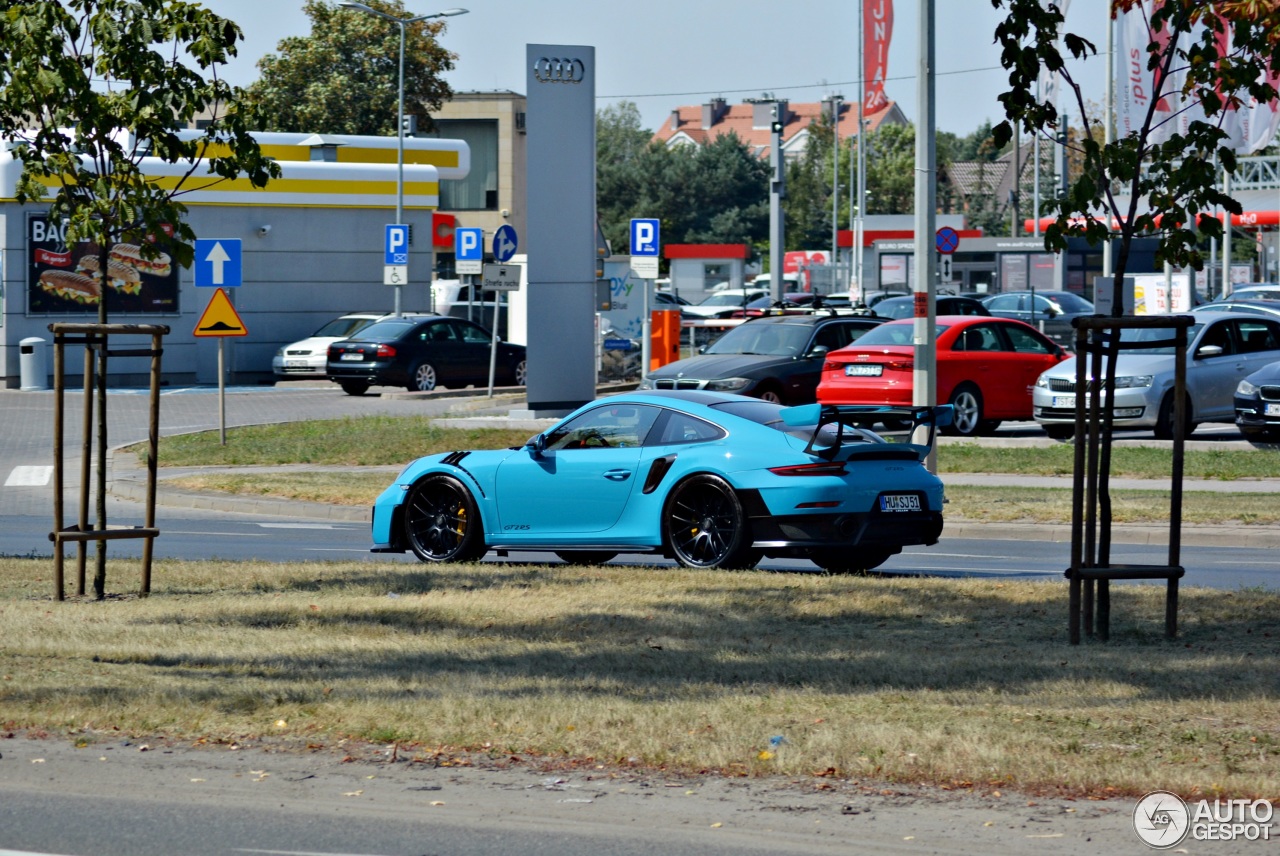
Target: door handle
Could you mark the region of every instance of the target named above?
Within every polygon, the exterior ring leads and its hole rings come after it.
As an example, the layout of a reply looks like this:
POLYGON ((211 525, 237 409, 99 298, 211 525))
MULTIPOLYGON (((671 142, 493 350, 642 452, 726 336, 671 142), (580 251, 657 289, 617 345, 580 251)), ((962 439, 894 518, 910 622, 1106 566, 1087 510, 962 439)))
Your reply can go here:
POLYGON ((618 481, 626 481, 630 476, 632 471, 620 469, 606 471, 603 476, 609 480, 618 481))

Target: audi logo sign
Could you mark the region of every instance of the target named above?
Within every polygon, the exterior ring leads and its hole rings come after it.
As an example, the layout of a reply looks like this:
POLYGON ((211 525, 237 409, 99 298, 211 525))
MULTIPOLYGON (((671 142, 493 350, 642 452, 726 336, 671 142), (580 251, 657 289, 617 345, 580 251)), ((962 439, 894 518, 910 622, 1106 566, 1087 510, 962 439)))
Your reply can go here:
POLYGON ((574 58, 542 57, 535 61, 533 65, 533 73, 536 80, 541 83, 564 83, 581 84, 585 78, 585 65, 582 60, 574 58))

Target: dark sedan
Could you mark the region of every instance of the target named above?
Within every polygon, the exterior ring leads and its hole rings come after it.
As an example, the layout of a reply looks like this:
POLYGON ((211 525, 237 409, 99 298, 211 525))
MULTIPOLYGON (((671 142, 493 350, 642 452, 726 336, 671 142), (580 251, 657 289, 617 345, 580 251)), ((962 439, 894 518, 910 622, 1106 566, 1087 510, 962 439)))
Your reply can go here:
POLYGON ((813 314, 768 316, 749 320, 727 332, 698 355, 671 363, 649 374, 641 383, 640 389, 701 389, 732 392, 790 405, 813 403, 826 354, 851 343, 884 320, 863 316, 813 314))
POLYGON ((1270 447, 1280 443, 1280 362, 1272 362, 1252 373, 1239 382, 1234 394, 1235 422, 1241 433, 1251 444, 1270 447))
MULTIPOLYGON (((339 384, 349 395, 363 395, 371 385, 402 386, 411 391, 430 391, 440 386, 455 388, 488 383, 492 335, 486 328, 464 319, 448 317, 414 318, 403 317, 386 320, 370 325, 348 339, 334 343, 329 347, 326 368, 327 378, 339 384)), ((495 368, 495 384, 524 386, 526 378, 526 348, 521 345, 498 342, 495 368)))
MULTIPOLYGON (((941 295, 935 298, 935 315, 991 316, 991 312, 978 300, 966 297, 941 295)), ((871 311, 878 317, 895 320, 914 317, 915 296, 906 296, 892 297, 879 301, 871 311)))
POLYGON ((1091 302, 1073 292, 1047 290, 1034 292, 1028 291, 1006 292, 991 296, 982 301, 991 315, 1019 320, 1038 328, 1050 338, 1067 348, 1073 347, 1075 331, 1071 324, 1072 318, 1095 314, 1095 307, 1091 302))

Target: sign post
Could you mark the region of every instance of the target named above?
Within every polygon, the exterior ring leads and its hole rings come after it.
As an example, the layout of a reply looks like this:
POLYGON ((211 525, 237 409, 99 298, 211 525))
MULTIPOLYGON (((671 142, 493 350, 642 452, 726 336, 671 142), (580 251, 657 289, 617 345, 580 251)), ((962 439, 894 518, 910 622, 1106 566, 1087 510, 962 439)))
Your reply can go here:
POLYGON ((395 286, 394 315, 398 318, 401 314, 401 300, 402 286, 408 282, 408 262, 409 226, 402 224, 388 224, 385 228, 384 253, 384 284, 395 286))
POLYGON ((630 221, 631 270, 644 281, 644 292, 642 304, 642 334, 641 377, 646 377, 651 370, 651 323, 650 290, 659 273, 660 219, 651 218, 635 218, 630 221))
POLYGON ((472 313, 474 302, 474 275, 483 273, 483 230, 479 228, 469 227, 456 229, 454 233, 455 260, 455 271, 468 286, 468 320, 473 320, 472 313))
POLYGON ((519 290, 519 271, 517 266, 505 265, 514 255, 518 245, 518 239, 516 231, 511 225, 505 224, 495 231, 492 247, 494 257, 499 264, 493 265, 484 265, 483 283, 482 288, 495 291, 495 299, 490 357, 488 398, 493 398, 499 321, 501 316, 503 292, 519 290))
POLYGON ((225 387, 225 360, 224 341, 226 337, 246 336, 248 332, 223 289, 218 287, 193 331, 195 337, 218 337, 218 369, 220 444, 226 446, 225 387))

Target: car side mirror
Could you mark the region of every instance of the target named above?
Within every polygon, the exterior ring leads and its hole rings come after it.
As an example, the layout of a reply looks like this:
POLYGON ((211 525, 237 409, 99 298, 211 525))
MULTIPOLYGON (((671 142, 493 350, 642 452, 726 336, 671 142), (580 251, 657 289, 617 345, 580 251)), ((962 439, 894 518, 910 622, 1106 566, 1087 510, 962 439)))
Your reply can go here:
POLYGON ((708 346, 707 345, 703 345, 698 348, 698 353, 701 354, 705 354, 706 350, 708 346))
POLYGON ((1195 358, 1200 359, 1221 356, 1225 353, 1224 349, 1220 346, 1216 345, 1206 345, 1199 348, 1195 354, 1195 358))
POLYGON ((540 458, 545 450, 546 446, 546 438, 545 434, 537 434, 526 443, 525 447, 533 458, 540 458))
POLYGON ((815 344, 809 351, 808 356, 812 358, 823 356, 831 350, 828 345, 820 344, 815 344))

